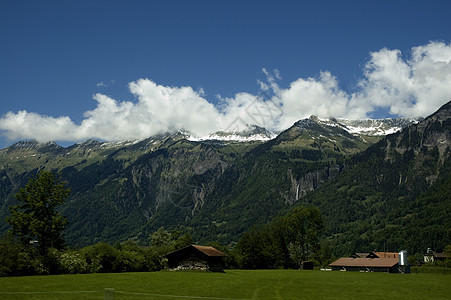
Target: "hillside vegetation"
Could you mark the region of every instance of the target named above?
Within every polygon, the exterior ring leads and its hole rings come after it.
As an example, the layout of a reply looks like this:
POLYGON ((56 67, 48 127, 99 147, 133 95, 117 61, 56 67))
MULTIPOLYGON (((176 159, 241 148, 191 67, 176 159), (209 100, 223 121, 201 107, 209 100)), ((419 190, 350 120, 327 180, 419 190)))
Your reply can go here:
POLYGON ((226 245, 235 243, 252 225, 269 223, 274 217, 284 215, 294 206, 317 206, 325 217, 326 238, 332 243, 336 255, 347 254, 355 250, 392 250, 407 249, 410 253, 422 252, 429 247, 440 250, 450 243, 450 123, 450 102, 432 116, 399 132, 383 138, 350 134, 343 125, 324 121, 314 117, 299 121, 272 140, 239 142, 214 140, 192 141, 183 133, 162 135, 139 141, 112 143, 89 141, 64 148, 54 143, 20 142, 0 151, 0 194, 2 201, 0 209, 0 231, 6 231, 9 225, 3 221, 8 214, 8 206, 16 204, 14 194, 40 169, 59 172, 71 190, 70 197, 60 210, 70 221, 65 233, 69 245, 87 246, 99 242, 116 242, 131 239, 144 244, 149 236, 162 226, 169 230, 177 229, 189 233, 197 243, 216 241, 226 245))
POLYGON ((451 106, 449 102, 442 109, 419 124, 413 125, 399 133, 388 136, 361 153, 357 154, 347 161, 345 170, 334 180, 302 199, 297 204, 318 206, 327 219, 329 240, 341 248, 341 253, 350 253, 361 251, 407 249, 412 253, 420 253, 429 247, 435 249, 442 249, 451 242, 451 170, 450 151, 451 106))

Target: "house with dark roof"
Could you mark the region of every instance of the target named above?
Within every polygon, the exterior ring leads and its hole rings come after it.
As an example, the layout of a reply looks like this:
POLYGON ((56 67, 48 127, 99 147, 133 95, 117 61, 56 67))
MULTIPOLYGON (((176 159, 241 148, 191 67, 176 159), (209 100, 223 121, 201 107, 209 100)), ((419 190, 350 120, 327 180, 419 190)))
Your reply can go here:
POLYGON ((446 253, 438 253, 431 251, 428 248, 428 252, 425 254, 424 255, 424 263, 431 263, 435 261, 445 261, 448 257, 446 253))
POLYGON ((227 257, 227 255, 213 247, 207 246, 191 245, 184 248, 177 250, 166 255, 165 256, 168 260, 169 269, 176 270, 201 270, 217 272, 223 272, 224 263, 222 258, 227 257))

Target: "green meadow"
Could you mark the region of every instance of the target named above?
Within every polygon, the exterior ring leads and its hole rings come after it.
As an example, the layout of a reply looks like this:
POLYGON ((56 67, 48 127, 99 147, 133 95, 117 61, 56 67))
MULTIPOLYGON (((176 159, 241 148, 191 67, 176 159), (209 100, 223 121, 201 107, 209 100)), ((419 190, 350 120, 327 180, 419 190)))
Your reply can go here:
POLYGON ((219 299, 376 299, 451 299, 451 276, 438 274, 390 274, 347 272, 280 270, 228 270, 224 273, 194 272, 173 272, 165 271, 145 273, 126 273, 13 277, 0 278, 0 299, 219 299))

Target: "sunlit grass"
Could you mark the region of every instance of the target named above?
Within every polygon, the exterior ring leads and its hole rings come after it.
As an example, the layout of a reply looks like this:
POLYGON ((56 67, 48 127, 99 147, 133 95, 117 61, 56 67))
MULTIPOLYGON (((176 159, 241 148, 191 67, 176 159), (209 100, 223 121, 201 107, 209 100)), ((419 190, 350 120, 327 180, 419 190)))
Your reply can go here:
POLYGON ((0 299, 105 299, 105 288, 114 288, 114 299, 164 299, 169 298, 212 299, 216 298, 233 299, 451 299, 451 276, 436 274, 391 274, 284 270, 228 270, 224 273, 190 272, 168 272, 104 274, 41 276, 0 278, 0 299))

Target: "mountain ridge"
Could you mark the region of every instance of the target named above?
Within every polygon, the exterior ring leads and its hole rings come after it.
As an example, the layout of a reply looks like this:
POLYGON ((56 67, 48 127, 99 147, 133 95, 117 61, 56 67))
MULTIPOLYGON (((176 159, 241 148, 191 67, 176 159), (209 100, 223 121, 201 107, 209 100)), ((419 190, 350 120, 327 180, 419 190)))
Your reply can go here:
POLYGON ((331 244, 338 245, 342 253, 351 253, 357 251, 371 251, 375 249, 407 249, 411 252, 418 253, 429 247, 443 250, 445 246, 451 243, 451 192, 451 102, 448 102, 436 112, 423 120, 396 133, 388 135, 365 150, 351 157, 345 169, 339 176, 300 200, 296 205, 313 205, 318 207, 326 217, 329 228, 329 239, 331 244))
MULTIPOLYGON (((94 139, 90 139, 72 144, 66 147, 61 146, 53 141, 45 142, 39 142, 35 140, 27 140, 19 141, 11 145, 0 150, 8 149, 35 148, 41 147, 44 145, 51 146, 56 145, 60 148, 64 149, 89 145, 99 145, 115 147, 120 145, 124 146, 138 143, 144 140, 153 139, 163 139, 172 136, 179 136, 194 141, 206 141, 210 140, 225 141, 267 141, 275 138, 282 132, 272 132, 263 127, 255 125, 250 125, 245 129, 240 131, 228 130, 214 132, 207 136, 203 137, 198 137, 192 136, 189 132, 181 130, 154 135, 147 138, 115 141, 102 141, 94 139)), ((396 132, 407 126, 417 123, 420 119, 398 118, 372 119, 351 119, 329 118, 320 118, 313 115, 308 118, 297 121, 293 125, 304 120, 314 120, 327 126, 340 127, 352 134, 359 136, 381 136, 396 132)))
MULTIPOLYGON (((343 228, 354 234, 351 227, 341 226, 329 215, 341 209, 317 195, 330 194, 333 200, 333 192, 324 190, 343 178, 360 179, 352 177, 350 172, 362 157, 389 153, 378 150, 390 144, 397 149, 406 148, 398 154, 390 152, 389 158, 396 160, 396 168, 383 167, 386 173, 405 166, 398 160, 401 155, 408 164, 409 145, 419 141, 425 141, 415 147, 414 154, 426 151, 421 161, 414 162, 420 166, 424 163, 436 166, 436 159, 442 159, 446 162, 437 169, 424 167, 423 177, 430 178, 431 185, 443 181, 444 167, 450 159, 439 153, 448 153, 445 146, 435 157, 434 146, 421 150, 429 140, 432 146, 438 138, 449 142, 449 135, 442 125, 435 124, 437 115, 446 127, 449 122, 449 114, 438 111, 436 117, 429 117, 396 133, 383 137, 353 134, 336 120, 324 120, 313 116, 296 122, 293 126, 267 141, 208 140, 194 141, 189 139, 189 134, 182 131, 134 141, 108 142, 90 140, 65 148, 52 143, 22 142, 0 150, 0 194, 3 200, 0 210, 1 218, 7 214, 7 207, 14 202, 14 192, 41 168, 59 172, 72 190, 71 197, 62 209, 70 221, 66 234, 69 245, 88 245, 99 241, 114 242, 130 239, 145 241, 149 234, 161 227, 189 232, 197 242, 217 241, 226 244, 236 241, 242 233, 255 224, 268 222, 294 205, 314 205, 320 207, 334 229, 329 235, 344 234, 343 228), (413 128, 429 127, 429 135, 414 133, 413 128), (47 147, 56 151, 41 151, 47 147), (407 137, 403 136, 407 132, 413 132, 407 137)), ((379 164, 359 171, 375 182, 380 181, 393 185, 380 179, 385 177, 404 183, 406 178, 413 178, 410 173, 421 169, 408 167, 401 176, 378 174, 374 180, 371 174, 386 163, 379 158, 370 158, 379 164)), ((351 201, 355 194, 345 194, 336 198, 343 202, 350 201, 350 207, 362 205, 351 201)), ((344 240, 337 238, 337 251, 345 251, 344 240)), ((387 198, 377 196, 366 201, 372 205, 379 199, 384 204, 387 198)), ((371 191, 375 186, 362 184, 355 188, 371 191)), ((417 190, 430 187, 422 182, 416 186, 417 190)), ((7 224, 0 222, 0 231, 7 230, 7 224)), ((265 128, 253 128, 257 132, 266 133, 265 128)), ((350 216, 345 222, 357 222, 350 216)), ((350 190, 342 184, 338 189, 350 190)), ((376 195, 381 192, 374 190, 376 195)))

